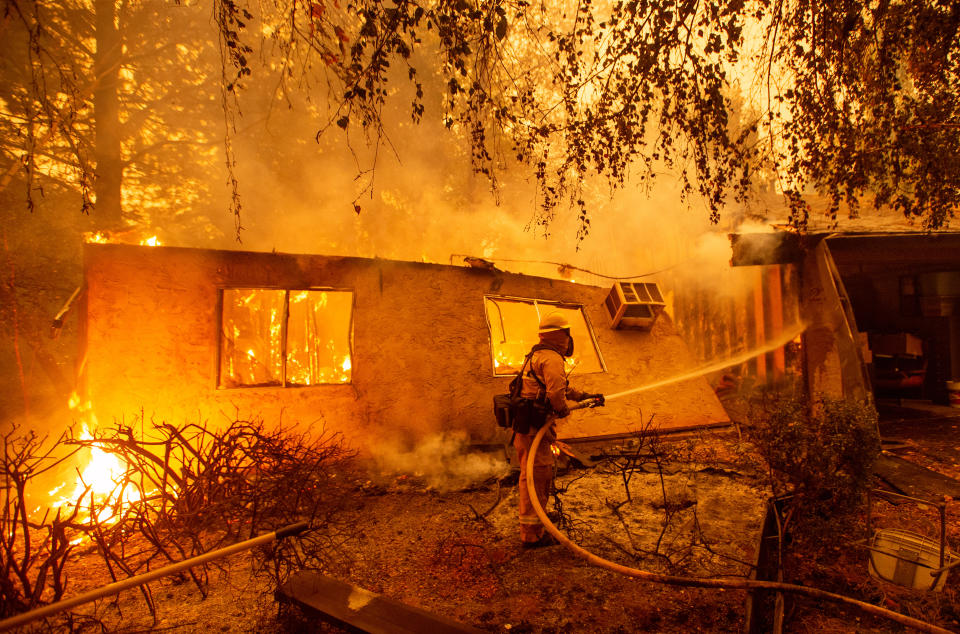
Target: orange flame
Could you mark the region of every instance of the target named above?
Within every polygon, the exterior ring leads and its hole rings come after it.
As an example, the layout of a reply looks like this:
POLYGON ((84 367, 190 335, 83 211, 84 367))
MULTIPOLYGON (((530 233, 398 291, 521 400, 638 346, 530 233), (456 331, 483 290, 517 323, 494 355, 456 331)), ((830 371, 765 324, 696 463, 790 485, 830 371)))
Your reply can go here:
POLYGON ((111 233, 99 231, 94 233, 88 232, 83 234, 84 241, 87 243, 102 244, 127 244, 136 243, 142 246, 163 246, 157 235, 141 238, 137 238, 134 234, 140 231, 129 231, 117 233, 111 233))
MULTIPOLYGON (((90 456, 85 465, 75 467, 78 474, 71 491, 63 493, 70 483, 64 482, 47 493, 54 501, 51 506, 71 510, 76 504, 81 506, 81 519, 92 519, 100 523, 110 523, 119 519, 124 506, 128 506, 141 500, 141 493, 136 487, 120 487, 128 468, 123 459, 95 444, 90 445, 90 456), (91 518, 88 513, 91 508, 95 509, 95 515, 91 518)), ((96 417, 89 402, 83 402, 75 392, 69 399, 70 408, 78 411, 88 421, 83 423, 79 440, 93 440, 94 436, 91 432, 91 428, 96 429, 96 417)))

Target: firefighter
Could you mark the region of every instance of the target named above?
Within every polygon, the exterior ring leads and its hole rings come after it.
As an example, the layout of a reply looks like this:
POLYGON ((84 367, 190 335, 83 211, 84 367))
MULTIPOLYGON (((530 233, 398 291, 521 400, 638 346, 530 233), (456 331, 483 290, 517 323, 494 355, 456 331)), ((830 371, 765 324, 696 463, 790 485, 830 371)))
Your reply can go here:
MULTIPOLYGON (((593 406, 603 405, 602 394, 588 394, 570 387, 566 376, 564 359, 573 354, 574 346, 569 324, 562 314, 554 312, 542 317, 539 324, 539 344, 533 347, 522 376, 521 397, 547 405, 544 423, 549 427, 536 452, 533 471, 534 487, 541 507, 545 509, 555 470, 554 456, 550 448, 557 436, 554 426, 556 419, 566 417, 570 412, 567 400, 578 401, 591 400, 593 406)), ((519 489, 519 519, 522 547, 533 548, 555 544, 555 540, 545 530, 533 508, 526 483, 528 453, 539 427, 530 427, 527 433, 515 432, 514 443, 520 468, 519 489)))

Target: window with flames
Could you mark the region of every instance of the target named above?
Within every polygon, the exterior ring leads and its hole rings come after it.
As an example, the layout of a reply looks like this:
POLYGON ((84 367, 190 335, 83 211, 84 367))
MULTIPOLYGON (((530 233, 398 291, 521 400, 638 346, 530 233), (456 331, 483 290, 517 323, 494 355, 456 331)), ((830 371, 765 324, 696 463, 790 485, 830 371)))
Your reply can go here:
POLYGON ((221 290, 218 387, 223 388, 266 386, 297 387, 330 384, 343 384, 352 381, 351 347, 353 291, 325 289, 292 290, 288 289, 232 288, 221 290))
POLYGON ((577 373, 605 372, 605 367, 594 334, 581 305, 563 303, 532 299, 486 296, 485 308, 490 337, 494 376, 506 376, 514 374, 519 370, 532 346, 539 342, 538 326, 541 317, 556 312, 561 313, 571 326, 571 334, 574 340, 574 354, 566 359, 568 373, 576 368, 577 373))

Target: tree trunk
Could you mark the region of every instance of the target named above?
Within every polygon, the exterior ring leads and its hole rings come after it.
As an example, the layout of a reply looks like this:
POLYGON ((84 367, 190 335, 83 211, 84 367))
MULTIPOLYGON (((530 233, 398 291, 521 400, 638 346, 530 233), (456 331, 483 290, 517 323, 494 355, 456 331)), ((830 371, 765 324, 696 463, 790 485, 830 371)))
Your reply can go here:
POLYGON ((115 229, 121 227, 121 195, 123 166, 121 152, 121 129, 119 117, 119 77, 121 54, 121 38, 116 24, 117 14, 116 0, 95 0, 95 22, 96 52, 94 62, 95 82, 94 96, 96 180, 94 186, 96 197, 94 225, 99 229, 115 229))

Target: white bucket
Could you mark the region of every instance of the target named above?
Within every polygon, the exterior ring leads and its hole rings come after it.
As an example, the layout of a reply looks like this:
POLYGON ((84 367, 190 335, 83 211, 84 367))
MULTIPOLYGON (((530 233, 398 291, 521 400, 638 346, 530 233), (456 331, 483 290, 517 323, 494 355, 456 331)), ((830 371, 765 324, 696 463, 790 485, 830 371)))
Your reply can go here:
MULTIPOLYGON (((939 591, 944 587, 948 571, 940 569, 940 548, 938 543, 910 531, 895 529, 884 529, 876 531, 871 542, 868 566, 869 573, 876 578, 903 586, 926 591, 930 590, 939 591), (935 575, 930 573, 938 570, 935 575)), ((953 563, 956 559, 956 555, 947 549, 944 554, 944 566, 953 563)))
POLYGON ((960 408, 960 381, 947 381, 946 386, 948 393, 948 397, 950 406, 956 408, 960 408))

